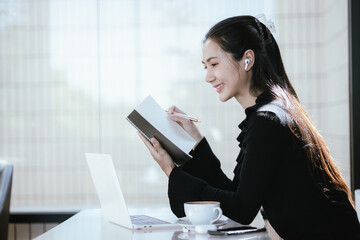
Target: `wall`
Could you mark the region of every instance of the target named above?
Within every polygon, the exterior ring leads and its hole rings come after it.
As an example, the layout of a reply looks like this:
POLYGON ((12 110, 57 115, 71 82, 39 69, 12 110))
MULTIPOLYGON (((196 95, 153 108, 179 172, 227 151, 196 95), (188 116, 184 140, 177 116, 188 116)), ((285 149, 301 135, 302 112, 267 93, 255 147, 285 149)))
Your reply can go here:
POLYGON ((294 1, 278 0, 276 13, 278 33, 277 37, 288 74, 299 96, 300 100, 325 140, 338 167, 349 186, 350 182, 349 103, 348 24, 347 0, 319 1, 294 1))

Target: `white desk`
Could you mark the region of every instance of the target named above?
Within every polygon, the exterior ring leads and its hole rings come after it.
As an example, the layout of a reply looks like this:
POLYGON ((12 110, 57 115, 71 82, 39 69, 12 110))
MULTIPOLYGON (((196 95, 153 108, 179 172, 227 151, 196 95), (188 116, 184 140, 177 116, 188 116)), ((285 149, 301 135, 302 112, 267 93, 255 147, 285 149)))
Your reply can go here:
MULTIPOLYGON (((107 222, 103 217, 101 209, 90 209, 88 210, 84 210, 47 232, 36 238, 36 240, 46 240, 50 239, 61 240, 79 240, 83 239, 90 240, 108 239, 131 240, 171 240, 182 239, 180 240, 189 239, 199 240, 212 239, 248 239, 254 240, 258 239, 265 240, 271 240, 267 232, 263 232, 250 234, 240 235, 229 237, 218 237, 206 234, 197 234, 193 232, 187 233, 182 232, 182 228, 162 230, 155 230, 151 232, 136 231, 132 231, 115 224, 107 222)), ((168 220, 175 217, 174 215, 170 214, 165 215, 161 213, 159 214, 151 214, 151 215, 161 219, 168 220)), ((132 212, 130 214, 138 214, 132 212)))

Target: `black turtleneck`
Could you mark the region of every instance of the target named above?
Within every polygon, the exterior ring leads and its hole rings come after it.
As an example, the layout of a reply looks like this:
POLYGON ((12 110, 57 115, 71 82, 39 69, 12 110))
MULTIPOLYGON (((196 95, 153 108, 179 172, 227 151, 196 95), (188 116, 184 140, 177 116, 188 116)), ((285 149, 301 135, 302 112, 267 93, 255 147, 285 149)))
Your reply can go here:
POLYGON ((285 239, 346 239, 360 239, 360 225, 355 211, 344 193, 336 193, 334 199, 330 199, 324 196, 309 171, 307 156, 303 148, 303 143, 294 137, 289 128, 274 112, 257 110, 271 101, 270 93, 265 92, 257 98, 255 105, 245 110, 246 117, 239 126, 241 132, 237 139, 239 142, 240 152, 236 160, 237 164, 234 170, 234 177, 232 181, 222 172, 220 162, 214 154, 205 138, 199 144, 191 154, 194 158, 179 168, 174 168, 169 177, 169 185, 168 194, 171 208, 175 215, 182 218, 185 214, 183 204, 188 201, 205 200, 220 201, 224 215, 242 224, 250 224, 253 220, 262 206, 270 222, 279 235, 285 239))

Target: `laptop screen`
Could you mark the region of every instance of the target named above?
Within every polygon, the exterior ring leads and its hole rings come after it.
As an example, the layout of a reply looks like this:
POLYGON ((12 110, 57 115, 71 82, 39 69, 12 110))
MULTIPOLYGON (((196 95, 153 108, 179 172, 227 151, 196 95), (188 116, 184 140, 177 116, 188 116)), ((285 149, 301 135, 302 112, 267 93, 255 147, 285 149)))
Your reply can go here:
POLYGON ((87 162, 95 187, 98 196, 100 201, 101 206, 105 219, 128 228, 132 228, 132 224, 129 215, 125 201, 117 176, 113 162, 111 156, 106 154, 101 154, 87 153, 85 154, 87 162))

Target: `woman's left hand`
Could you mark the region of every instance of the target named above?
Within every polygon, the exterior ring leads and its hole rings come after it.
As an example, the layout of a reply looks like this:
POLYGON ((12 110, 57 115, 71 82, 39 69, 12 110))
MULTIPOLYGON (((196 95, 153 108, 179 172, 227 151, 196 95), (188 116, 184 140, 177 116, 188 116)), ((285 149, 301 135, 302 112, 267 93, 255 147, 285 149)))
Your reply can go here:
POLYGON ((153 158, 159 165, 166 175, 169 177, 170 174, 174 167, 174 164, 172 159, 165 149, 163 149, 160 144, 155 138, 151 138, 152 146, 151 143, 139 132, 137 132, 140 137, 150 152, 153 158))

